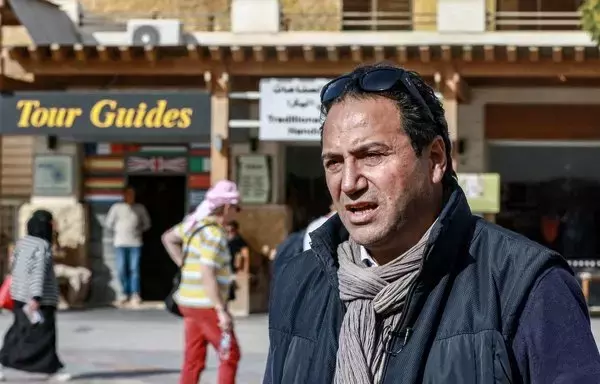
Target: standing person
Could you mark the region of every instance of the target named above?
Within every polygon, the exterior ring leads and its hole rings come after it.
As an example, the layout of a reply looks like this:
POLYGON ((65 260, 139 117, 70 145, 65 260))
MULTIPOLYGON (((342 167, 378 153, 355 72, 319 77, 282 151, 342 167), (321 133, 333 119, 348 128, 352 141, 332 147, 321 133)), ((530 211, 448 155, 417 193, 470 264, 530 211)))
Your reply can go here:
POLYGON ((231 256, 231 263, 230 263, 233 276, 233 279, 230 286, 230 291, 228 301, 232 301, 236 299, 236 293, 237 287, 235 277, 238 270, 237 256, 241 254, 241 260, 248 263, 250 259, 250 250, 248 244, 239 232, 239 224, 236 220, 232 220, 226 223, 226 227, 228 239, 228 245, 231 256))
POLYGON ((433 91, 419 75, 392 65, 363 66, 328 83, 320 93, 325 117, 322 129, 322 156, 327 185, 338 213, 310 235, 312 249, 276 265, 269 315, 270 349, 264 383, 324 384, 511 383, 536 384, 559 383, 591 384, 600 382, 600 356, 590 328, 590 320, 582 292, 564 258, 549 249, 473 215, 453 172, 450 140, 443 108, 433 91))
POLYGON ((143 243, 143 233, 152 227, 148 212, 144 206, 135 202, 135 193, 134 189, 129 187, 124 191, 124 202, 115 203, 110 208, 106 218, 105 226, 114 232, 113 242, 117 263, 118 276, 122 287, 122 298, 120 304, 125 304, 128 302, 137 307, 141 302, 140 289, 140 266, 141 250, 143 243))
POLYGON ((336 213, 335 208, 331 203, 329 213, 314 220, 307 226, 303 239, 303 252, 311 248, 311 243, 310 234, 317 229, 336 213))
POLYGON ((227 180, 216 183, 207 193, 204 200, 193 214, 187 216, 184 221, 163 234, 162 241, 167 251, 175 263, 182 267, 181 283, 174 297, 184 318, 185 330, 185 352, 180 384, 197 384, 201 373, 204 370, 208 343, 212 344, 220 353, 219 384, 234 384, 240 355, 240 351, 233 328, 232 317, 228 310, 227 303, 231 278, 231 255, 228 248, 228 240, 225 224, 233 219, 238 210, 239 194, 236 184, 227 180))
MULTIPOLYGON (((50 380, 62 382, 71 380, 71 375, 63 371, 63 366, 56 352, 56 311, 59 300, 58 283, 54 273, 53 264, 52 244, 54 225, 52 213, 44 210, 36 210, 27 223, 27 234, 16 243, 13 253, 11 295, 14 301, 14 321, 4 338, 4 342, 0 355, 0 362, 2 366, 32 373, 41 373, 48 374, 50 380), (29 317, 35 314, 41 315, 39 322, 33 323, 29 317)), ((4 373, 0 371, 0 379, 4 380, 4 373)))

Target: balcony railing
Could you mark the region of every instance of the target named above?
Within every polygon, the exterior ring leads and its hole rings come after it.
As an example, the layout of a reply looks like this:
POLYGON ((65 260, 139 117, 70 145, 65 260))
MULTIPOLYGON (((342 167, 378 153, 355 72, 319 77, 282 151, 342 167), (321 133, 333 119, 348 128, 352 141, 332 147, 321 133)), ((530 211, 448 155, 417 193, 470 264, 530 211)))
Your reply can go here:
POLYGON ((354 12, 332 13, 293 13, 283 12, 281 19, 281 31, 288 31, 396 31, 419 29, 435 29, 436 23, 436 13, 388 12, 354 12))
POLYGON ((80 21, 80 25, 89 29, 106 30, 125 30, 128 20, 135 19, 178 19, 183 23, 183 27, 187 32, 200 31, 227 31, 231 30, 231 19, 229 11, 214 13, 195 13, 171 11, 167 12, 127 12, 110 12, 94 14, 84 14, 80 21))
POLYGON ((580 12, 573 12, 499 12, 488 14, 488 29, 491 30, 581 30, 580 16, 580 12))

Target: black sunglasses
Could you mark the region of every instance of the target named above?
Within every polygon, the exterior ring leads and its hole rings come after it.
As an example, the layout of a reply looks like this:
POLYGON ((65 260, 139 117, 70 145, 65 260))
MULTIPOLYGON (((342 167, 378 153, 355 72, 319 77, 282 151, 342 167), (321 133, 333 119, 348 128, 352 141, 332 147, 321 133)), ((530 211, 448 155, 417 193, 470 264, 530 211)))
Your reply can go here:
POLYGON ((400 68, 375 68, 364 73, 357 77, 349 75, 344 75, 334 79, 327 83, 323 88, 320 95, 321 103, 324 105, 328 104, 342 95, 348 85, 352 82, 357 80, 360 88, 367 92, 382 92, 389 91, 395 87, 398 82, 402 84, 410 96, 418 102, 424 109, 431 120, 435 122, 433 115, 427 104, 410 79, 408 72, 400 68))

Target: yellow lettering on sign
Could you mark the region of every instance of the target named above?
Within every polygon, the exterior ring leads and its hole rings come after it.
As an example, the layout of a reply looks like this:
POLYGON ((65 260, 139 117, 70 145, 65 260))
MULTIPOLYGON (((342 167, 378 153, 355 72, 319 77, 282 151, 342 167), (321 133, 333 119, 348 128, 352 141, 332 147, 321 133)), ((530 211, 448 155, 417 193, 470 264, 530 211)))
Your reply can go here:
POLYGON ((113 112, 110 112, 110 110, 117 108, 117 102, 113 100, 101 100, 94 105, 91 109, 90 114, 90 121, 95 127, 100 128, 108 128, 112 126, 115 120, 115 116, 113 112), (105 108, 109 108, 109 111, 105 112, 105 108))
POLYGON ((98 101, 92 108, 90 112, 90 121, 92 125, 98 128, 107 128, 111 127, 122 128, 146 128, 150 129, 167 128, 174 128, 187 129, 191 124, 191 117, 193 112, 191 108, 168 108, 168 104, 167 100, 158 100, 155 107, 149 108, 146 103, 141 103, 135 108, 129 108, 119 107, 116 100, 107 99, 98 101))
POLYGON ((82 115, 82 108, 51 107, 51 108, 42 107, 39 100, 19 100, 17 103, 17 109, 21 111, 16 125, 20 128, 27 128, 31 127, 38 128, 46 127, 51 128, 71 128, 74 124, 77 117, 82 115))
POLYGON ((178 129, 179 128, 185 129, 187 128, 191 125, 192 119, 193 110, 190 108, 183 108, 179 111, 180 113, 179 120, 177 124, 178 129))

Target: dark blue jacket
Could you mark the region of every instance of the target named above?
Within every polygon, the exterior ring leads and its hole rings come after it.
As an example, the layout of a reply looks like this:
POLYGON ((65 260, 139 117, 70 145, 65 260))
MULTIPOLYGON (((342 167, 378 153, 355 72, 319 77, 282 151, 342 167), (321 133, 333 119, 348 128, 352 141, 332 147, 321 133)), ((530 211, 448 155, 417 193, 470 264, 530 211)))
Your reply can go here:
MULTIPOLYGON (((600 383, 600 357, 591 334, 588 313, 571 271, 562 257, 533 242, 472 215, 462 190, 454 188, 432 232, 419 278, 411 289, 402 321, 389 340, 387 362, 382 384, 399 383, 459 383, 463 384, 478 383, 600 383)), ((270 347, 264 383, 269 384, 331 383, 334 376, 340 326, 346 309, 339 298, 337 274, 337 246, 349 237, 338 217, 334 217, 311 235, 312 249, 282 262, 276 266, 269 315, 270 347)))

